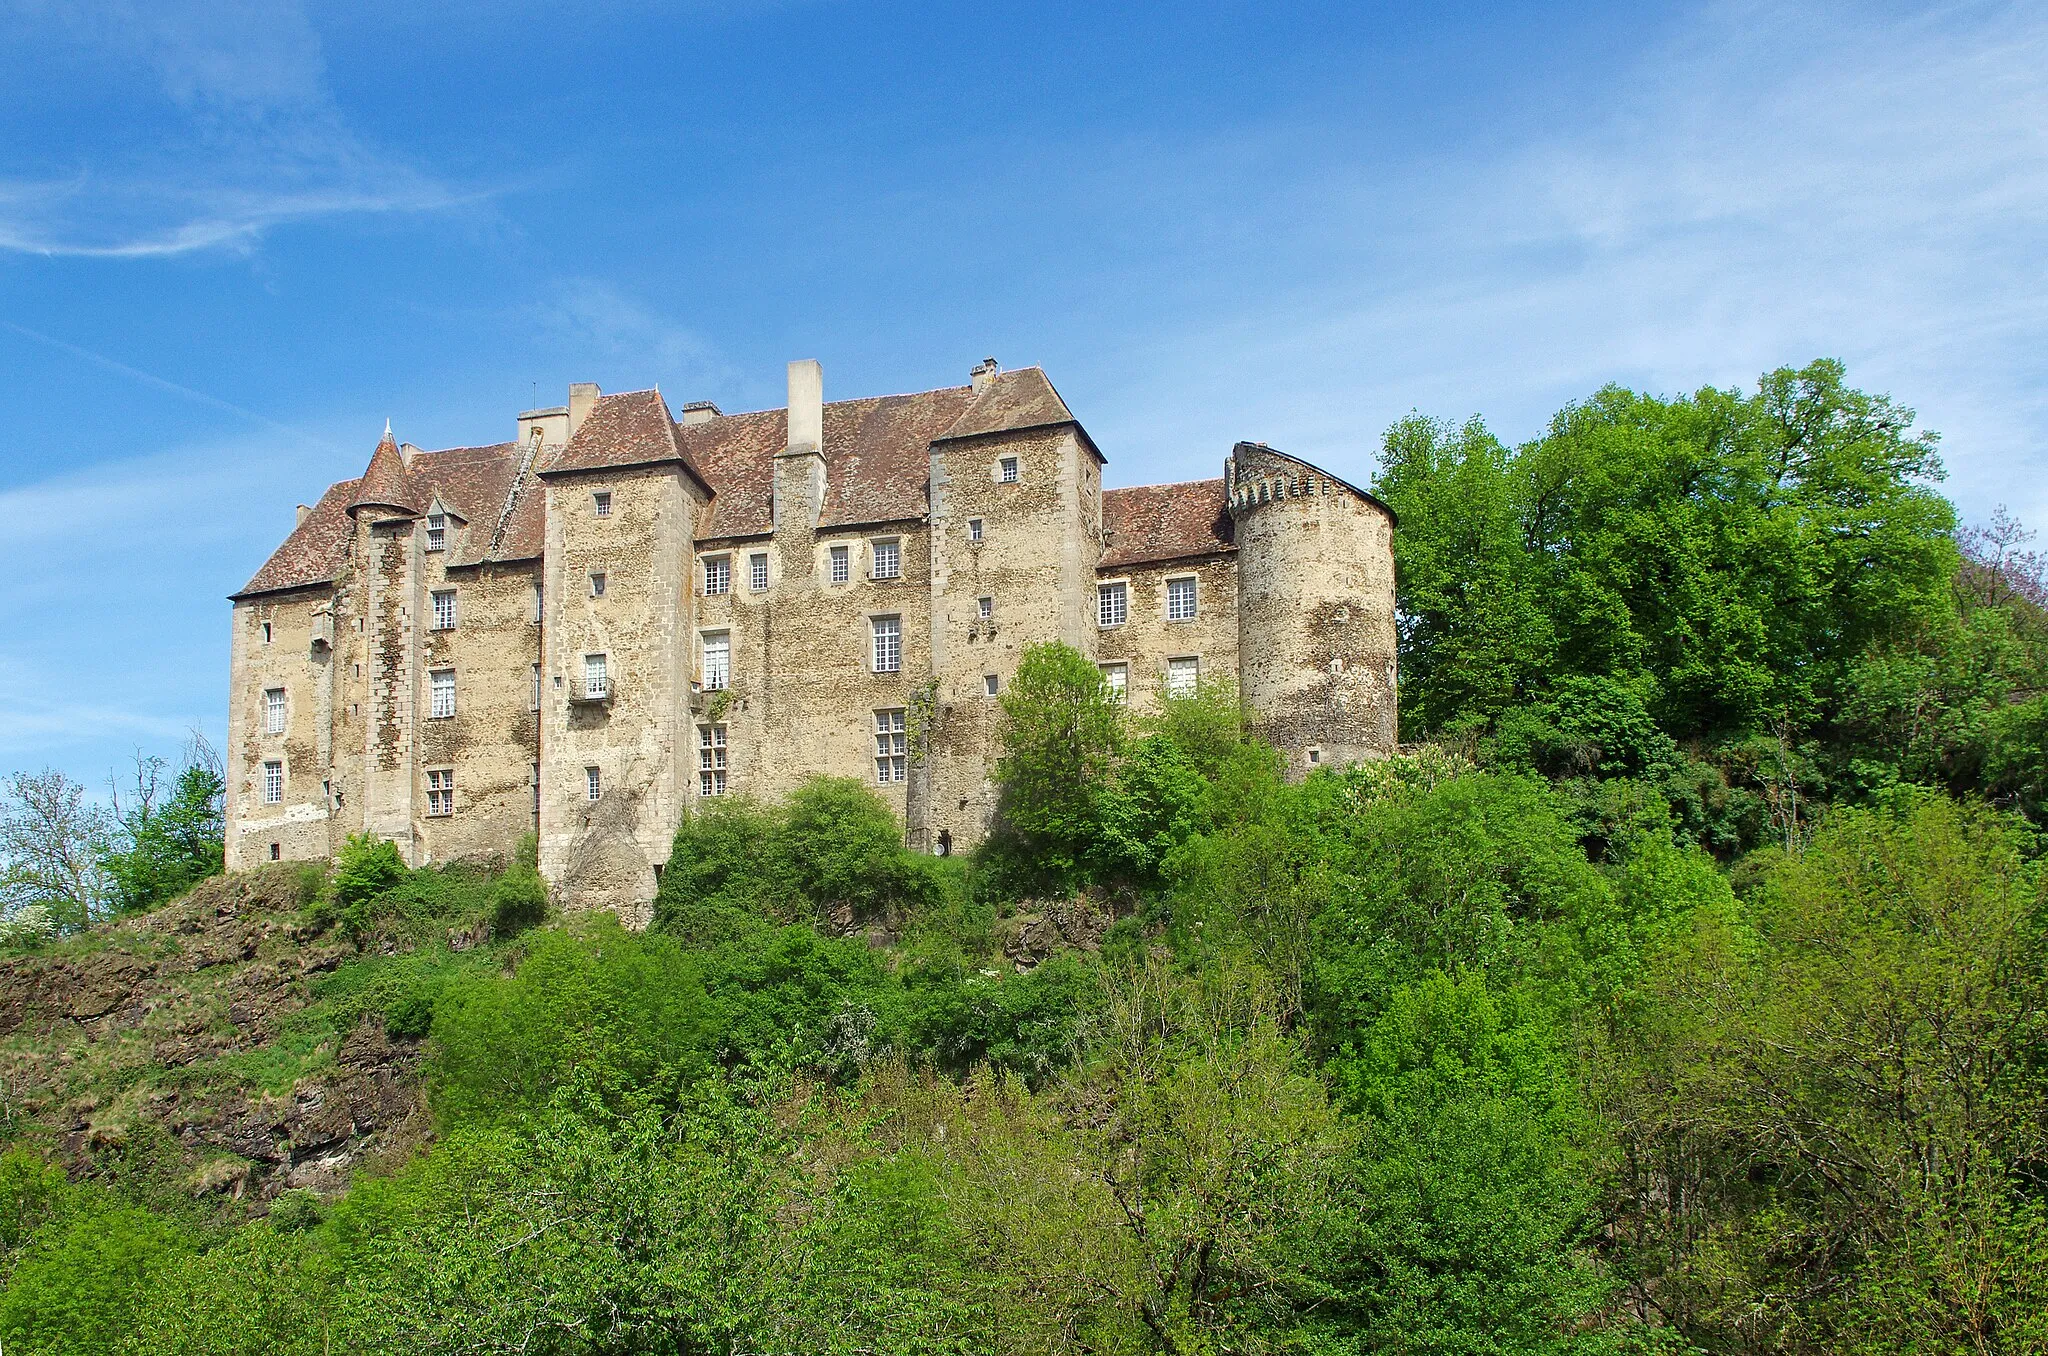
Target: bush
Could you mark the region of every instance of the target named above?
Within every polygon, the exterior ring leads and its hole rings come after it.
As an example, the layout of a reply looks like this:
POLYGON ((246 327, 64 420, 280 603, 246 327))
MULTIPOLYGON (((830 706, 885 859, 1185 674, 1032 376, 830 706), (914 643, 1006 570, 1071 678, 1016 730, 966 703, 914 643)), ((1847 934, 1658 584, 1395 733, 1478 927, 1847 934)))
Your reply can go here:
POLYGON ((875 794, 853 778, 815 777, 805 782, 789 798, 785 820, 776 844, 780 864, 794 892, 807 902, 815 916, 826 919, 837 909, 848 908, 855 919, 866 919, 905 906, 928 901, 931 881, 903 846, 902 831, 890 810, 875 794))
POLYGON ((546 915, 549 901, 545 882, 536 870, 522 865, 508 869, 492 886, 490 900, 494 935, 504 939, 541 923, 546 915))
POLYGON ((357 938, 368 930, 377 898, 407 878, 408 871, 394 843, 364 834, 350 835, 337 857, 332 877, 311 910, 312 920, 319 927, 338 925, 357 938))

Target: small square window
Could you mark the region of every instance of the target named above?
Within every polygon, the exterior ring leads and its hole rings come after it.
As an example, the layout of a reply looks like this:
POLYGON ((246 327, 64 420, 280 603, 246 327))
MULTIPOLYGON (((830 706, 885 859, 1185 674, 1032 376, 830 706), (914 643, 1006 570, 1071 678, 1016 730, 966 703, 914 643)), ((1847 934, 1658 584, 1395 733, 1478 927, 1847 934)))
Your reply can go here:
POLYGON ((995 674, 984 674, 984 696, 993 697, 998 695, 999 687, 999 677, 995 674))
POLYGON ((978 518, 968 520, 968 541, 973 542, 979 542, 983 540, 983 520, 978 518))
POLYGON ((1017 483, 1019 479, 1019 458, 1012 456, 1000 458, 998 465, 998 478, 1000 483, 1017 483))
POLYGON ((432 817, 445 817, 453 814, 454 775, 452 769, 431 770, 427 771, 428 814, 432 817))
POLYGON ((1098 618, 1100 627, 1122 626, 1128 619, 1128 592, 1126 583, 1120 581, 1098 585, 1098 618))
POLYGON ((454 669, 438 669, 430 671, 430 718, 441 719, 452 718, 456 713, 456 677, 454 669))
POLYGON ((1199 676, 1199 660, 1193 657, 1169 658, 1166 679, 1166 694, 1170 697, 1181 697, 1193 695, 1197 687, 1199 676))
POLYGON ((873 578, 879 580, 900 578, 900 544, 896 539, 876 540, 872 543, 873 561, 873 578))
POLYGON ((275 861, 281 860, 281 844, 277 842, 273 842, 269 844, 269 856, 270 860, 275 861))
POLYGON ((990 619, 993 615, 993 596, 982 596, 977 599, 977 616, 982 619, 990 619))
POLYGON ((1193 620, 1197 614, 1197 581, 1195 577, 1167 579, 1167 620, 1172 621, 1193 620))
POLYGON ((874 730, 877 780, 879 784, 899 783, 906 780, 907 758, 907 723, 905 709, 898 708, 874 711, 874 730))
POLYGON ((833 583, 846 583, 850 578, 850 557, 849 548, 844 545, 835 545, 829 549, 829 580, 833 583))
POLYGON ((754 553, 749 556, 749 586, 752 591, 763 591, 767 589, 769 581, 769 559, 767 553, 754 553))
POLYGON ((604 597, 606 592, 606 575, 602 572, 594 572, 589 575, 590 593, 591 597, 604 597))
POLYGON ((596 766, 585 766, 587 799, 592 802, 600 800, 602 796, 602 778, 600 769, 596 766))
POLYGON ((1306 750, 1307 762, 1312 765, 1318 765, 1320 762, 1320 749, 1315 747, 1311 747, 1306 750))
POLYGON ((284 782, 282 761, 264 761, 263 768, 263 799, 265 803, 275 804, 282 802, 284 782))
POLYGON ((1126 663, 1114 662, 1100 665, 1104 681, 1112 701, 1120 703, 1126 699, 1128 684, 1128 667, 1126 663))
POLYGON ((877 673, 895 673, 901 670, 901 625, 899 617, 875 617, 871 621, 873 649, 873 671, 877 673))
POLYGON ((602 700, 609 695, 608 659, 604 653, 593 653, 584 655, 584 697, 590 700, 602 700))
POLYGON ((610 491, 594 491, 593 496, 594 515, 599 518, 607 518, 611 516, 612 497, 610 491))
POLYGON ((273 735, 284 734, 286 722, 286 697, 284 688, 271 688, 264 691, 265 719, 265 733, 273 735))
POLYGON ((728 594, 731 589, 731 557, 723 555, 704 558, 703 567, 704 591, 707 596, 728 594))
POLYGON ((446 535, 446 515, 435 514, 427 516, 426 523, 425 548, 427 552, 440 552, 445 549, 446 535))
POLYGON ((432 613, 431 630, 451 630, 457 626, 457 596, 455 590, 436 590, 431 593, 432 613))

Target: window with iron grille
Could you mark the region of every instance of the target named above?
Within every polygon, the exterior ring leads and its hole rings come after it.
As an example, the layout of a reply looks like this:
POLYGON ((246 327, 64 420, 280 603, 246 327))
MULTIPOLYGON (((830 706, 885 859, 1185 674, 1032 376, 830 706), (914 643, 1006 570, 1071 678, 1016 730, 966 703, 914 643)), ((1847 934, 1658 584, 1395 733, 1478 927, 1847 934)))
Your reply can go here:
POLYGON ((430 671, 430 718, 452 718, 456 712, 456 678, 454 669, 439 669, 430 671))
POLYGON ((1128 681, 1128 664, 1117 662, 1100 665, 1104 681, 1112 700, 1120 703, 1126 700, 1128 681))
POLYGON ((1017 457, 1004 457, 999 460, 999 479, 1001 483, 1016 483, 1019 479, 1019 462, 1017 457))
POLYGON ((730 686, 730 662, 731 652, 730 633, 726 631, 703 632, 702 641, 702 684, 705 691, 720 691, 730 686))
POLYGON ((900 577, 900 548, 897 539, 873 541, 873 579, 895 579, 900 577))
POLYGON ((702 796, 724 795, 727 790, 727 726, 707 723, 698 727, 699 741, 699 791, 702 796))
POLYGON ((282 761, 264 761, 263 768, 263 799, 265 803, 275 804, 281 803, 283 796, 284 779, 282 761))
POLYGON ((264 693, 265 713, 265 732, 274 735, 284 733, 286 721, 286 702, 285 691, 282 687, 266 689, 264 693))
POLYGON ((720 595, 729 593, 731 586, 731 562, 729 556, 722 555, 703 558, 704 590, 706 595, 720 595))
POLYGON ((609 695, 608 656, 600 653, 584 655, 584 697, 594 700, 601 699, 609 695))
POLYGON ((900 617, 874 617, 871 622, 873 643, 873 671, 877 673, 899 673, 901 666, 901 630, 900 617))
POLYGON ((874 711, 877 782, 882 784, 903 782, 906 778, 907 760, 907 733, 906 710, 898 708, 874 711))
POLYGON ((769 581, 769 561, 767 553, 754 553, 749 556, 749 586, 752 591, 762 591, 767 589, 769 581))
POLYGON ((1100 627, 1122 626, 1128 619, 1128 592, 1126 583, 1120 581, 1098 585, 1098 618, 1100 627))
POLYGON ((594 513, 597 518, 608 518, 611 514, 612 497, 610 491, 595 491, 593 495, 594 513))
POLYGON ((1195 692, 1199 678, 1199 659, 1191 657, 1169 659, 1166 678, 1166 693, 1170 696, 1188 696, 1195 692))
POLYGON ((453 815, 454 774, 452 769, 430 770, 426 773, 428 788, 428 815, 434 817, 453 815))
POLYGON ((592 802, 600 800, 602 796, 602 778, 600 769, 595 766, 585 766, 587 799, 592 802))
POLYGON ((457 623, 456 590, 436 590, 431 593, 432 611, 432 630, 445 630, 454 629, 457 623))
POLYGON ((831 583, 844 583, 850 579, 850 549, 844 545, 835 545, 829 549, 829 578, 831 583))
POLYGON ((439 552, 445 550, 446 526, 446 516, 437 514, 428 516, 427 520, 425 549, 429 552, 439 552))
POLYGON ((1167 620, 1172 621, 1193 620, 1197 614, 1197 581, 1195 577, 1167 579, 1167 620))

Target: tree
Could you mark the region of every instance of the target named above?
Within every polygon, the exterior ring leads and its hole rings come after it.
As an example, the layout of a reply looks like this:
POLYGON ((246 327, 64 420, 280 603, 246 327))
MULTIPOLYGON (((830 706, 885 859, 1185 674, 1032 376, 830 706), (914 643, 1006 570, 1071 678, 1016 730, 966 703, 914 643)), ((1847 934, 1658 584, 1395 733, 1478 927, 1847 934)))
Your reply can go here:
POLYGON ((203 738, 195 734, 179 769, 166 788, 162 758, 137 756, 133 786, 124 809, 118 789, 113 798, 113 814, 119 826, 118 840, 104 861, 117 907, 125 911, 148 909, 174 899, 202 880, 222 872, 224 851, 224 783, 219 758, 203 738))
POLYGON ((996 778, 1001 789, 998 850, 1047 881, 1063 887, 1081 881, 1100 820, 1103 798, 1125 741, 1123 710, 1095 664, 1070 647, 1051 641, 1024 648, 1016 676, 1001 698, 1003 751, 997 761, 996 778))
POLYGON ((48 770, 38 774, 18 773, 0 782, 0 915, 10 916, 27 907, 44 907, 64 931, 85 928, 109 915, 115 903, 115 888, 105 863, 115 841, 116 825, 107 810, 86 800, 85 788, 58 771, 48 770))

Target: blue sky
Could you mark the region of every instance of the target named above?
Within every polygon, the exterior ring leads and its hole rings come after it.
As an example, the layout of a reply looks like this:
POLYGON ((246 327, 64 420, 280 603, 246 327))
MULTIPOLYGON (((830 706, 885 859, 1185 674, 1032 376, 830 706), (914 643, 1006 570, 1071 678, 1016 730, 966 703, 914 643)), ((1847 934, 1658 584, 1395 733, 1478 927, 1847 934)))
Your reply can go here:
POLYGON ((1259 438, 1363 480, 1385 426, 1408 410, 1483 418, 1509 440, 1610 380, 1662 392, 1751 382, 1768 367, 1839 355, 1857 384, 1896 395, 1943 435, 1952 496, 1971 520, 2000 503, 2048 525, 2048 11, 2023 5, 882 6, 877 4, 426 5, 0 1, 0 394, 0 770, 56 766, 95 786, 139 747, 169 754, 193 724, 219 737, 225 722, 226 602, 327 483, 359 472, 384 423, 424 447, 503 440, 519 408, 560 402, 573 379, 750 409, 779 404, 787 359, 820 358, 830 399, 959 383, 979 357, 1044 365, 1109 456, 1112 485, 1211 475, 1234 439, 1259 438))

